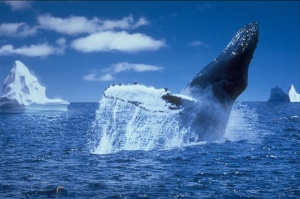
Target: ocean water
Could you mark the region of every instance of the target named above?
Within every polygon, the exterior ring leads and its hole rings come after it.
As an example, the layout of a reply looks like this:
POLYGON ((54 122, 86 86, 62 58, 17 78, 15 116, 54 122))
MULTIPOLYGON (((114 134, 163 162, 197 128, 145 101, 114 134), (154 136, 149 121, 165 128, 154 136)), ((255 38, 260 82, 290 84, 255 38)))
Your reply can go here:
POLYGON ((149 148, 137 147, 110 153, 99 150, 99 146, 101 134, 96 127, 99 119, 96 112, 99 107, 99 103, 71 103, 69 111, 59 112, 0 113, 0 198, 215 198, 300 198, 300 103, 240 102, 235 104, 230 119, 225 135, 219 140, 215 142, 205 142, 187 145, 168 145, 168 147, 149 148))

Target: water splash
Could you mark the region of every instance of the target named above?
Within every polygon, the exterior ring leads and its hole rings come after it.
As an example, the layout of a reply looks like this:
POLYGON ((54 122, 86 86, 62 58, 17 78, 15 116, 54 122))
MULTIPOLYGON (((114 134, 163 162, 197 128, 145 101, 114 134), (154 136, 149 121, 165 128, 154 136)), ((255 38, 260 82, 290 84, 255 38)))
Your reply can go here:
POLYGON ((258 123, 258 116, 256 112, 256 110, 249 108, 249 106, 245 104, 238 102, 233 105, 226 130, 224 136, 220 140, 221 142, 226 140, 234 142, 243 140, 247 140, 249 142, 257 142, 259 137, 258 135, 262 132, 258 131, 259 128, 257 127, 258 123))
MULTIPOLYGON (((99 108, 96 112, 96 117, 91 128, 91 131, 94 136, 92 141, 90 143, 91 147, 90 151, 95 154, 104 154, 115 153, 124 150, 142 150, 165 149, 170 149, 176 147, 181 147, 189 145, 194 145, 198 135, 194 132, 189 123, 186 125, 182 125, 182 120, 181 115, 177 111, 161 112, 147 110, 128 102, 113 98, 108 98, 102 97, 99 108)), ((250 140, 256 140, 256 135, 255 128, 257 117, 254 111, 247 106, 237 102, 232 109, 230 117, 225 134, 217 142, 223 142, 227 140, 231 141, 250 140)), ((214 128, 219 128, 215 124, 214 128)), ((203 144, 204 142, 196 143, 199 144, 203 144)))
POLYGON ((101 101, 100 106, 96 113, 96 118, 92 128, 93 132, 99 135, 99 143, 94 145, 93 153, 100 154, 114 153, 123 150, 141 150, 164 149, 181 146, 187 139, 189 131, 189 128, 181 128, 179 124, 179 115, 175 112, 153 112, 145 110, 133 104, 114 99, 104 98, 101 101))

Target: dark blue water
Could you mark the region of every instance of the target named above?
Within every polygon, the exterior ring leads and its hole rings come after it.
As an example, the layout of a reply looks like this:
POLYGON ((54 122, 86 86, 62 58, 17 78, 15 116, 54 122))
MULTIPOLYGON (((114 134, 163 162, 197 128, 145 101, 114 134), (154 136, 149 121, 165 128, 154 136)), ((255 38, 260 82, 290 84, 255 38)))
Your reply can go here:
POLYGON ((91 127, 95 119, 95 112, 98 108, 98 103, 72 103, 67 112, 49 112, 12 114, 4 113, 0 114, 0 198, 210 198, 214 197, 221 198, 300 198, 300 109, 300 103, 253 103, 240 103, 249 110, 245 115, 249 114, 248 120, 238 121, 236 125, 231 125, 230 135, 236 139, 224 139, 219 142, 208 143, 164 150, 137 151, 122 151, 117 153, 104 155, 92 153, 96 137, 91 127), (255 120, 252 119, 255 114, 255 120))

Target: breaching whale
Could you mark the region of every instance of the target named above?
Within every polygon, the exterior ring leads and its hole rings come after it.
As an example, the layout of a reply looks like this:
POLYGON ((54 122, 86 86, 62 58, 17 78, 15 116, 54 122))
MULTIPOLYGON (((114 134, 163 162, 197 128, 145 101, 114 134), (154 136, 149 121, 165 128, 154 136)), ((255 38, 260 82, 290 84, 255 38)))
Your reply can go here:
POLYGON ((222 53, 215 59, 198 73, 187 86, 182 93, 202 101, 210 102, 207 104, 204 103, 200 106, 186 107, 186 118, 192 112, 197 112, 192 120, 192 126, 197 132, 198 137, 197 140, 213 140, 223 135, 226 127, 232 106, 238 96, 246 89, 248 81, 248 69, 258 42, 258 26, 256 22, 252 22, 247 24, 238 31, 222 53))
POLYGON ((167 89, 157 89, 134 83, 131 85, 111 85, 104 91, 96 117, 94 127, 100 134, 99 142, 96 151, 103 153, 114 152, 124 150, 162 148, 161 146, 172 145, 176 142, 187 143, 205 141, 213 141, 218 139, 224 134, 232 107, 237 97, 247 88, 248 68, 258 42, 258 24, 253 22, 247 24, 239 30, 221 54, 198 73, 187 85, 180 94, 173 94, 167 89))

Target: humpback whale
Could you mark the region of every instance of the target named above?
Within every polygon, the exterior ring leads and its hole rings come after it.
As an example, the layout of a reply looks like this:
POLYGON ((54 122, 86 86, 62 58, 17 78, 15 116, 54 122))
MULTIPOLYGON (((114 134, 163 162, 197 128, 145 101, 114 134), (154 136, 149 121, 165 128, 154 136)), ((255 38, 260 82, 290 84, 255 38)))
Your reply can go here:
POLYGON ((131 85, 111 85, 104 91, 96 117, 96 121, 94 127, 100 129, 101 135, 98 150, 105 152, 117 151, 125 149, 149 149, 164 145, 168 145, 170 139, 185 143, 217 140, 224 134, 232 107, 238 96, 247 88, 248 68, 252 58, 258 42, 258 26, 256 22, 251 22, 242 27, 234 36, 222 53, 215 59, 200 71, 187 85, 180 94, 173 94, 167 89, 157 89, 135 83, 131 85))
POLYGON ((258 23, 252 22, 247 24, 238 31, 221 54, 198 73, 187 86, 182 93, 197 99, 201 99, 202 103, 200 105, 186 108, 186 115, 196 111, 197 113, 192 120, 192 125, 198 133, 197 141, 204 140, 210 141, 218 138, 224 134, 232 106, 238 96, 246 89, 248 81, 248 69, 258 42, 258 23), (207 104, 202 101, 210 102, 207 104))

